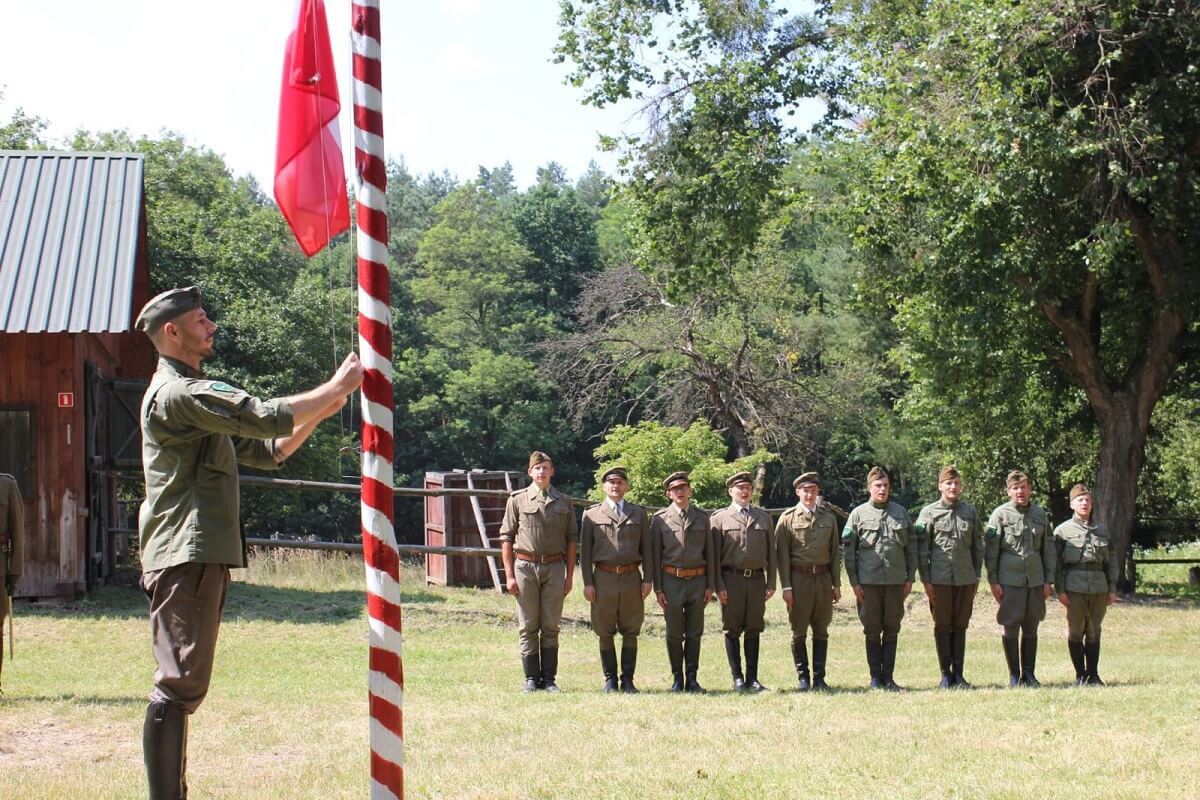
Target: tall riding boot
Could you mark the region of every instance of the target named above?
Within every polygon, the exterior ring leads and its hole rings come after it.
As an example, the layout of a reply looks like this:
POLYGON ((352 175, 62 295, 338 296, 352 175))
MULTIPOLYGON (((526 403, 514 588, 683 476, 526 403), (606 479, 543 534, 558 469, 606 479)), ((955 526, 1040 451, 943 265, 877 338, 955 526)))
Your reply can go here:
POLYGON ((1085 659, 1085 647, 1083 641, 1074 641, 1068 640, 1068 648, 1071 660, 1075 670, 1075 684, 1079 686, 1087 685, 1088 681, 1088 672, 1085 659))
POLYGON ((541 688, 549 692, 556 693, 560 691, 556 684, 556 677, 559 651, 557 647, 548 648, 544 647, 540 650, 541 660, 541 688))
POLYGON ((952 667, 952 649, 950 633, 934 634, 936 651, 941 674, 941 678, 938 688, 943 689, 953 688, 954 682, 952 667))
POLYGON ((698 665, 701 646, 701 637, 688 637, 684 644, 684 659, 686 675, 685 692, 703 694, 707 692, 697 682, 698 665))
POLYGON ((673 678, 673 682, 670 689, 671 692, 682 692, 684 688, 683 664, 684 660, 684 646, 683 642, 667 639, 667 648, 669 663, 673 678))
POLYGON ((825 679, 828 645, 828 639, 819 640, 814 639, 812 646, 812 657, 813 675, 812 690, 817 691, 829 691, 830 687, 826 684, 825 679))
POLYGON ((966 681, 963 674, 964 669, 966 634, 966 629, 956 629, 951 632, 951 669, 954 687, 962 689, 972 689, 971 684, 966 681))
POLYGON ((725 634, 725 643, 727 658, 732 677, 732 688, 736 691, 741 691, 746 688, 741 661, 740 644, 738 636, 734 634, 725 634))
POLYGON ((1105 686, 1098 673, 1098 664, 1100 653, 1100 637, 1097 636, 1088 640, 1084 647, 1084 652, 1088 685, 1105 686))
POLYGON ((903 687, 899 686, 894 680, 894 671, 898 642, 897 640, 886 640, 882 642, 881 681, 884 688, 890 691, 904 691, 903 687))
POLYGON ((881 639, 877 636, 865 636, 866 648, 866 656, 868 661, 870 672, 870 689, 879 689, 883 688, 883 684, 881 676, 882 652, 882 646, 881 639))
POLYGON ((183 786, 183 768, 185 761, 185 738, 186 722, 184 710, 178 705, 162 701, 154 701, 149 704, 146 711, 143 730, 143 750, 148 779, 150 800, 180 800, 186 796, 183 786))
POLYGON ((527 693, 535 691, 541 688, 541 661, 538 653, 536 652, 531 654, 522 656, 522 663, 525 676, 525 680, 523 691, 527 693))
POLYGON ((1021 681, 1018 642, 1017 638, 1013 637, 1002 637, 1002 644, 1009 672, 1009 688, 1014 688, 1020 685, 1021 681))
POLYGON ((637 654, 637 647, 635 643, 633 646, 623 645, 621 652, 621 663, 620 690, 622 693, 633 694, 640 693, 633 682, 634 676, 636 670, 637 654))
POLYGON ((746 688, 756 693, 768 690, 766 687, 758 681, 758 670, 760 643, 760 635, 747 633, 745 637, 746 672, 746 688))
POLYGON ((804 692, 809 691, 811 687, 807 652, 805 640, 799 640, 793 639, 792 644, 792 654, 798 678, 798 687, 799 691, 804 692))
POLYGON ((1040 684, 1035 675, 1035 671, 1038 641, 1036 636, 1022 636, 1020 644, 1021 648, 1021 683, 1031 688, 1039 688, 1040 684))
POLYGON ((618 687, 618 676, 617 657, 615 649, 600 649, 600 658, 605 681, 603 687, 603 693, 612 693, 617 691, 618 687))

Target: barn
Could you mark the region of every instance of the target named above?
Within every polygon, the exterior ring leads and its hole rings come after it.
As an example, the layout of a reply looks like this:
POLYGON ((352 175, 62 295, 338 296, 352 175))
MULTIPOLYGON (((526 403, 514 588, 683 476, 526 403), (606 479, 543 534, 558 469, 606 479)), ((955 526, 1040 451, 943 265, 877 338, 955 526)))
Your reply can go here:
POLYGON ((137 402, 154 364, 148 339, 132 329, 135 314, 150 296, 142 156, 133 154, 19 151, 0 151, 0 470, 15 475, 25 501, 26 569, 15 595, 33 598, 78 595, 107 580, 132 531, 118 504, 118 470, 140 466, 137 402))

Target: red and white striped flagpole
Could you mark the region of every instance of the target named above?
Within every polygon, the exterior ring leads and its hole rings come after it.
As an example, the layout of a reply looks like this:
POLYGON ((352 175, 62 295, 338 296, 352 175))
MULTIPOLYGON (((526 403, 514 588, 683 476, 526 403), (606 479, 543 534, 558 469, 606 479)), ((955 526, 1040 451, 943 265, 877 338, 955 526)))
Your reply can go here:
POLYGON ((381 81, 379 0, 352 0, 352 19, 354 139, 357 182, 356 205, 359 299, 359 347, 365 370, 363 380, 362 529, 368 598, 369 644, 369 685, 371 798, 403 798, 403 712, 402 622, 399 587, 399 563, 394 531, 393 488, 393 409, 389 278, 387 268, 386 168, 384 158, 381 81))

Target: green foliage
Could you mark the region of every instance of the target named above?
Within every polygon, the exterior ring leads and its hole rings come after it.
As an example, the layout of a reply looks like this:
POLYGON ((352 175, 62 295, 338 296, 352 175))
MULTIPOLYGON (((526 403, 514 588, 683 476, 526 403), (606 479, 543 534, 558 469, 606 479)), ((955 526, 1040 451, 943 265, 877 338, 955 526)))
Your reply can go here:
MULTIPOLYGON (((6 149, 11 150, 45 149, 46 144, 41 135, 48 126, 47 121, 39 117, 27 115, 22 108, 15 108, 11 118, 6 122, 0 123, 0 150, 6 149)), ((0 86, 0 105, 3 101, 4 95, 0 86)))
POLYGON ((722 507, 730 502, 725 482, 730 475, 740 471, 754 471, 759 465, 777 461, 779 455, 763 450, 730 462, 726 462, 727 447, 720 434, 701 421, 684 428, 647 421, 633 426, 619 425, 606 434, 603 444, 596 448, 595 455, 600 464, 595 476, 597 485, 588 495, 594 500, 604 499, 598 480, 603 471, 614 465, 624 465, 629 471, 629 499, 640 504, 663 507, 668 501, 660 483, 673 471, 688 470, 693 490, 693 502, 710 509, 722 507))

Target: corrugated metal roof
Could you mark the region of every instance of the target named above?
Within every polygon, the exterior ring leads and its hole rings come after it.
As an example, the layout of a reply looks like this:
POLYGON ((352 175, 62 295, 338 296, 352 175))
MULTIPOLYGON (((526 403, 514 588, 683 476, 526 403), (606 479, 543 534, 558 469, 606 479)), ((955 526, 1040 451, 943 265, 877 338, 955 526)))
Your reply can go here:
POLYGON ((137 154, 0 151, 0 331, 12 333, 67 332, 123 332, 131 329, 132 303, 143 189, 143 156, 137 154))

